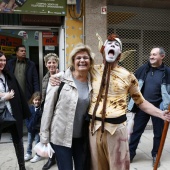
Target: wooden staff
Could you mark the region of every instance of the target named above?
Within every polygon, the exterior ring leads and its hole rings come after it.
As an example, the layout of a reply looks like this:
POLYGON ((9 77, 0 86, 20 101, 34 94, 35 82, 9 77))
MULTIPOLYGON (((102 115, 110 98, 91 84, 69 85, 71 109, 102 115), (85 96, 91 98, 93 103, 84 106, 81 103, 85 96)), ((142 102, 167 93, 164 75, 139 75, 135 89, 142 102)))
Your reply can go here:
MULTIPOLYGON (((165 121, 164 125, 164 129, 163 130, 161 139, 160 144, 158 151, 157 158, 156 156, 156 161, 154 167, 154 169, 152 170, 157 170, 160 159, 164 145, 167 133, 169 125, 169 122, 167 121, 165 121)), ((170 112, 170 106, 169 104, 168 109, 170 112)))

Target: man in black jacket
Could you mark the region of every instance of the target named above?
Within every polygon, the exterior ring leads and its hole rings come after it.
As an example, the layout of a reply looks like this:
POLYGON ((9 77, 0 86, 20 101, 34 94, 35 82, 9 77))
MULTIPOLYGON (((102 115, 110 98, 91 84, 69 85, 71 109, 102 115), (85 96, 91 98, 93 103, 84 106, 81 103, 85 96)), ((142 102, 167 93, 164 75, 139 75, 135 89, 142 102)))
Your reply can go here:
MULTIPOLYGON (((143 94, 144 98, 158 108, 165 110, 168 108, 168 104, 170 103, 170 96, 167 88, 166 87, 170 85, 170 77, 168 78, 170 74, 170 68, 166 66, 163 64, 163 60, 165 56, 165 52, 163 48, 161 47, 153 47, 150 53, 149 61, 148 63, 141 66, 135 73, 136 78, 138 79, 142 94, 143 94)), ((144 131, 147 124, 151 116, 151 118, 153 126, 153 131, 154 135, 153 142, 153 147, 151 152, 153 159, 153 166, 154 166, 162 134, 162 132, 164 125, 164 121, 158 117, 152 116, 144 112, 134 105, 131 105, 131 100, 128 107, 128 108, 132 107, 131 111, 137 113, 135 114, 133 132, 131 135, 129 146, 130 152, 130 159, 132 163, 132 161, 136 154, 136 150, 141 136, 144 131)))
POLYGON ((24 93, 27 100, 28 101, 31 97, 34 92, 39 91, 40 91, 40 88, 38 74, 36 68, 35 63, 30 60, 27 58, 26 57, 26 49, 24 45, 19 45, 21 46, 16 47, 16 58, 14 59, 12 59, 7 62, 7 66, 10 71, 14 74, 18 81, 24 93))

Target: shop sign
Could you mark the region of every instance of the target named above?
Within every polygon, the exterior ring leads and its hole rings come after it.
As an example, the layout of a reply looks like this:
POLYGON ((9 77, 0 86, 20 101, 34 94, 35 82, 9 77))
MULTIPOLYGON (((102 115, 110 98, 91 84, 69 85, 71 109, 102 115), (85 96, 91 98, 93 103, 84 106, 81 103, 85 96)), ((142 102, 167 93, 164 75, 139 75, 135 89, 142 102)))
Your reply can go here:
POLYGON ((17 47, 5 46, 0 46, 0 51, 1 51, 6 55, 11 55, 15 54, 15 48, 17 47))
POLYGON ((56 50, 55 49, 55 46, 45 46, 45 50, 52 51, 56 50))
POLYGON ((22 39, 8 36, 2 35, 0 35, 0 46, 11 46, 15 47, 18 46, 22 44, 22 39))
POLYGON ((22 44, 22 39, 8 36, 2 35, 0 35, 0 51, 1 51, 6 55, 10 55, 15 54, 15 50, 16 46, 18 46, 22 44))
POLYGON ((43 32, 42 35, 43 42, 43 46, 57 46, 57 37, 56 33, 50 32, 43 32))
POLYGON ((10 13, 25 14, 29 14, 46 15, 54 15, 65 16, 66 14, 66 8, 67 0, 16 0, 11 2, 9 1, 0 0, 0 12, 5 13, 10 13))

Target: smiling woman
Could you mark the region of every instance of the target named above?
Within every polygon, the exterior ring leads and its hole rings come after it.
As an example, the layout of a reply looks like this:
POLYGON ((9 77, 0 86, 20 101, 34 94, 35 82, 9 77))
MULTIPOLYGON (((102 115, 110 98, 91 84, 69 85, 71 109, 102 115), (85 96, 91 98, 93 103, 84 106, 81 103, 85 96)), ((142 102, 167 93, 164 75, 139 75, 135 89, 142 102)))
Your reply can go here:
MULTIPOLYGON (((46 95, 48 86, 49 79, 51 75, 54 75, 57 71, 58 70, 59 58, 55 53, 48 53, 48 54, 44 56, 44 59, 45 65, 48 71, 44 77, 43 76, 42 85, 42 108, 43 110, 46 95)), ((44 170, 48 169, 57 162, 55 160, 55 155, 53 154, 52 158, 49 158, 47 162, 43 167, 42 169, 44 170)))
POLYGON ((89 46, 83 44, 79 44, 74 48, 70 54, 70 66, 65 72, 63 79, 64 85, 61 90, 59 97, 57 102, 58 86, 54 86, 49 89, 46 96, 45 101, 44 107, 46 108, 43 113, 41 123, 44 126, 41 126, 40 135, 41 142, 46 144, 46 143, 50 142, 52 143, 58 165, 59 170, 73 170, 73 162, 74 160, 75 170, 80 170, 87 169, 84 158, 86 149, 84 148, 85 140, 88 136, 84 136, 83 133, 85 118, 87 115, 87 111, 89 107, 90 101, 90 97, 92 92, 91 81, 91 68, 93 68, 93 63, 94 63, 91 50, 89 46))
POLYGON ((0 131, 0 135, 4 132, 10 132, 11 134, 13 143, 15 148, 16 154, 18 160, 19 168, 21 170, 25 170, 24 151, 22 138, 23 136, 23 120, 31 115, 30 114, 29 108, 22 91, 14 75, 7 70, 6 67, 6 59, 5 55, 1 52, 0 53, 0 77, 1 79, 0 84, 2 83, 2 85, 0 85, 0 91, 2 93, 2 97, 0 97, 0 109, 2 109, 6 106, 10 112, 16 120, 16 123, 0 131))
POLYGON ((59 62, 59 57, 54 53, 48 53, 48 54, 44 56, 44 59, 45 65, 47 69, 48 70, 46 74, 43 78, 42 83, 42 103, 44 103, 47 89, 48 84, 50 76, 54 74, 56 74, 59 62))
POLYGON ((81 82, 87 81, 87 74, 89 70, 90 66, 90 57, 89 57, 87 52, 83 51, 85 52, 82 51, 82 52, 77 53, 74 58, 73 61, 74 59, 74 68, 75 70, 73 72, 74 79, 75 78, 78 80, 83 81, 81 82))

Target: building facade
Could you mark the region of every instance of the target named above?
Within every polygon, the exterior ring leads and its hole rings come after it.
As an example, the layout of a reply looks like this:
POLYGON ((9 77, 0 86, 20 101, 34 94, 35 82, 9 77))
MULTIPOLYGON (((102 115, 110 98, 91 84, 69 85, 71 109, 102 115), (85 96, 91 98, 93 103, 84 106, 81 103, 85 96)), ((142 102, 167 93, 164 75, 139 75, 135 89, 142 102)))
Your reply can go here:
MULTIPOLYGON (((136 50, 133 54, 119 64, 133 72, 141 65, 148 60, 150 49, 154 46, 164 46, 166 53, 165 63, 170 66, 170 61, 168 58, 170 54, 169 44, 170 36, 170 21, 168 17, 170 13, 170 2, 159 0, 150 0, 144 1, 140 0, 136 2, 135 0, 124 0, 120 1, 116 0, 66 0, 66 15, 46 15, 2 13, 0 15, 0 42, 1 50, 8 50, 9 59, 14 53, 9 51, 8 45, 9 37, 21 39, 23 44, 26 45, 27 51, 27 57, 34 61, 37 65, 37 69, 39 70, 40 80, 46 72, 43 63, 43 57, 46 53, 53 52, 58 53, 60 60, 60 70, 65 70, 69 65, 69 59, 68 61, 69 54, 73 47, 78 43, 84 43, 90 45, 95 55, 95 63, 102 63, 102 57, 98 49, 98 40, 95 33, 98 33, 104 41, 109 33, 117 33, 123 42, 123 51, 130 50, 136 50), (3 36, 7 37, 5 41, 3 36)), ((13 47, 9 50, 13 50, 13 47)))

